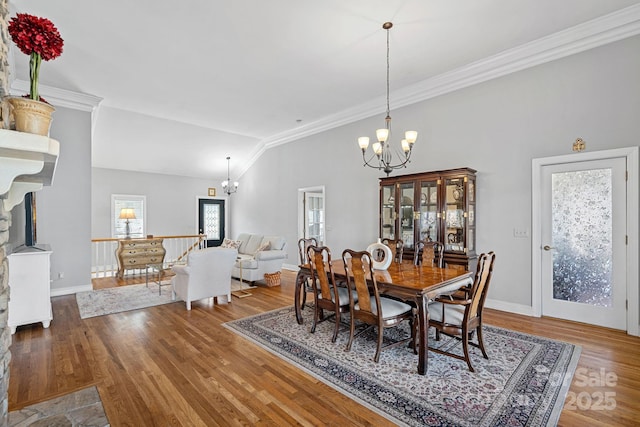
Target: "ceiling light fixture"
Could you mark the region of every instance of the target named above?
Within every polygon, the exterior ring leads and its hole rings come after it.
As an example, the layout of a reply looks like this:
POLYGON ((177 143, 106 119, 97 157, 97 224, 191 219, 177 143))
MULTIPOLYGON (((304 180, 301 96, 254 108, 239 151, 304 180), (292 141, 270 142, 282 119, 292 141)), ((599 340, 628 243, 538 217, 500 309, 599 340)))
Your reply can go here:
POLYGON ((222 184, 223 192, 228 195, 229 195, 236 192, 238 188, 239 184, 237 181, 233 182, 233 186, 231 188, 230 181, 230 171, 229 166, 230 162, 230 158, 229 156, 225 159, 227 159, 228 165, 228 175, 227 180, 223 181, 222 184))
POLYGON ((382 27, 387 31, 387 62, 386 95, 387 105, 385 121, 385 128, 375 130, 376 134, 377 142, 373 143, 372 148, 374 154, 377 159, 377 163, 369 163, 375 158, 372 155, 367 161, 366 156, 366 151, 369 145, 369 137, 364 136, 358 138, 358 143, 362 151, 364 166, 368 166, 379 170, 383 170, 388 176, 392 170, 404 167, 409 163, 413 145, 416 141, 417 137, 417 131, 405 131, 405 138, 401 142, 401 147, 404 154, 404 160, 402 160, 402 154, 396 148, 396 153, 400 159, 398 164, 392 165, 392 154, 390 146, 387 141, 391 133, 390 128, 391 116, 390 118, 389 86, 389 31, 393 25, 391 22, 385 22, 382 27))

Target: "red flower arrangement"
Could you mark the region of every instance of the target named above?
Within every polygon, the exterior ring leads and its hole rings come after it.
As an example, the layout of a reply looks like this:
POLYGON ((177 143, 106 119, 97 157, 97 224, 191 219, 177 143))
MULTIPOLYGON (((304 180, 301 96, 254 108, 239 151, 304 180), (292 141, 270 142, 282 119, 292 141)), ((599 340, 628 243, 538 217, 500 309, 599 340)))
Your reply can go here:
POLYGON ((14 42, 22 52, 30 56, 30 91, 29 98, 36 100, 41 100, 38 91, 38 81, 40 66, 42 60, 48 61, 56 58, 62 54, 63 48, 63 41, 57 29, 50 20, 23 13, 18 13, 15 17, 10 20, 8 27, 9 34, 14 42))

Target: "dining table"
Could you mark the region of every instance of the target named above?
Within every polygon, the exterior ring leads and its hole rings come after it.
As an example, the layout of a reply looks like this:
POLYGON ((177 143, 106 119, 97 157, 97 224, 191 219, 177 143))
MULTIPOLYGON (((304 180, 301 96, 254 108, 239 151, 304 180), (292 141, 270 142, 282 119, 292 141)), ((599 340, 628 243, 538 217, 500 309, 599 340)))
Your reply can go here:
MULTIPOLYGON (((417 308, 417 318, 419 327, 417 331, 418 349, 418 372, 421 376, 426 374, 428 366, 428 343, 429 301, 442 294, 456 290, 473 282, 473 272, 454 268, 442 268, 425 264, 417 265, 408 261, 394 262, 385 270, 374 270, 374 275, 381 295, 387 295, 407 301, 413 301, 417 308)), ((312 277, 309 264, 302 264, 299 268, 296 278, 294 301, 296 319, 299 324, 303 324, 302 311, 302 299, 308 279, 312 277)), ((337 282, 346 282, 347 276, 342 260, 335 260, 330 264, 337 282)))

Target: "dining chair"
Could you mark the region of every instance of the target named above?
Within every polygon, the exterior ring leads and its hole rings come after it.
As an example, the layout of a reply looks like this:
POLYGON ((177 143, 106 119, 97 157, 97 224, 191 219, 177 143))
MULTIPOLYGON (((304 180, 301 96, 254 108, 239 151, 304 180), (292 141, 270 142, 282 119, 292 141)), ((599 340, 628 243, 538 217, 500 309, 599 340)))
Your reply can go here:
POLYGON ((414 254, 414 265, 427 265, 442 268, 444 264, 443 261, 443 253, 444 245, 439 242, 427 241, 421 240, 416 243, 414 254))
POLYGON ((475 278, 466 298, 460 299, 443 296, 437 298, 429 304, 429 311, 430 317, 429 326, 435 328, 437 341, 441 339, 441 333, 462 340, 464 356, 439 349, 430 347, 432 351, 466 361, 470 371, 475 372, 469 356, 469 344, 480 349, 484 358, 489 359, 483 343, 482 326, 482 312, 490 280, 492 275, 495 258, 494 252, 479 254, 475 278), (477 333, 477 343, 471 342, 473 331, 477 333))
MULTIPOLYGON (((307 251, 310 246, 317 246, 318 244, 317 239, 312 237, 313 238, 302 238, 298 240, 299 261, 300 265, 308 264, 309 260, 307 251)), ((302 301, 300 305, 301 309, 304 309, 306 303, 307 293, 313 292, 313 286, 311 283, 312 278, 306 279, 301 297, 302 301)))
POLYGON ((315 333, 317 324, 330 318, 335 316, 335 327, 331 342, 336 341, 340 325, 341 313, 349 312, 349 302, 354 296, 349 297, 349 292, 347 288, 337 286, 332 267, 331 253, 328 247, 324 246, 319 247, 312 245, 307 248, 307 252, 312 278, 312 285, 314 292, 314 315, 311 333, 315 333), (325 310, 333 312, 333 314, 327 316, 323 315, 325 310))
POLYGON ((403 321, 407 319, 410 323, 410 337, 384 346, 386 348, 403 344, 411 341, 415 353, 417 354, 415 343, 415 330, 414 326, 415 314, 411 306, 398 300, 380 296, 377 282, 374 273, 371 255, 366 251, 355 251, 347 249, 341 253, 347 278, 347 287, 353 292, 349 292, 350 322, 350 337, 345 351, 350 351, 354 338, 371 329, 377 327, 377 343, 374 361, 378 363, 383 342, 384 329, 398 326, 403 321), (355 335, 355 324, 358 319, 369 326, 355 335), (369 284, 366 278, 372 278, 369 284))
POLYGON ((398 240, 386 238, 381 240, 382 243, 386 245, 391 249, 392 253, 392 259, 396 262, 401 263, 403 258, 404 242, 402 239, 396 239, 398 240))

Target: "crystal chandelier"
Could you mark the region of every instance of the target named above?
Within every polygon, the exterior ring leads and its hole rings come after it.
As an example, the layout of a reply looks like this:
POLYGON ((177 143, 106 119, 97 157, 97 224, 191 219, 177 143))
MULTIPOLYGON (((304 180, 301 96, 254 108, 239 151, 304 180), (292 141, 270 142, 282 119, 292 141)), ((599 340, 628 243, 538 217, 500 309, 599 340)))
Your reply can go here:
POLYGON ((238 188, 239 184, 237 181, 233 182, 233 186, 231 186, 230 175, 230 170, 229 166, 230 162, 230 158, 229 156, 225 159, 227 159, 228 165, 228 175, 227 180, 223 181, 222 184, 222 188, 224 193, 228 195, 229 195, 236 192, 238 188))
POLYGON ((400 159, 396 165, 392 164, 393 161, 391 148, 387 141, 391 133, 390 128, 391 116, 390 118, 389 85, 389 31, 393 25, 391 22, 385 22, 382 27, 387 31, 387 62, 386 95, 387 104, 385 122, 385 128, 375 130, 377 141, 371 145, 377 162, 375 162, 373 154, 367 161, 366 156, 366 152, 369 145, 369 137, 364 136, 358 138, 358 143, 362 151, 364 166, 368 166, 379 170, 383 170, 388 176, 392 170, 404 167, 409 163, 413 145, 416 141, 417 137, 417 131, 405 131, 405 138, 401 140, 402 154, 396 149, 394 150, 400 159))

